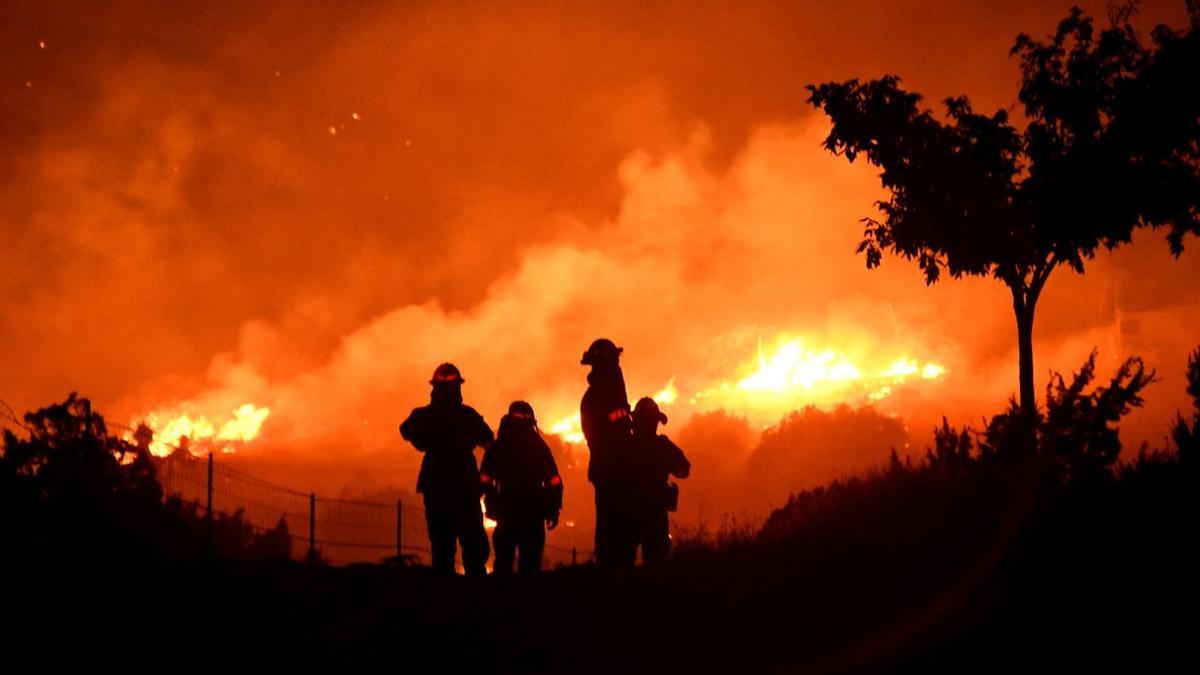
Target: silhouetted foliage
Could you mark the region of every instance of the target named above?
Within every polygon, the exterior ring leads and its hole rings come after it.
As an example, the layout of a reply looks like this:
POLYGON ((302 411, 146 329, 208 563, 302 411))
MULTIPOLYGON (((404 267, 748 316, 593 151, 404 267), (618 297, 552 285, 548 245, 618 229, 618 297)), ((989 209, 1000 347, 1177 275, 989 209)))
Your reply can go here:
POLYGON ((1024 425, 1027 419, 1013 400, 1006 411, 991 418, 982 432, 951 426, 946 418, 933 431, 934 447, 927 450, 924 462, 916 467, 901 461, 893 448, 886 470, 872 472, 794 494, 785 506, 770 515, 761 533, 769 539, 786 538, 790 532, 815 528, 832 532, 863 531, 864 523, 881 538, 891 537, 890 533, 954 520, 953 530, 970 527, 972 520, 982 524, 1011 511, 1013 504, 1037 492, 1113 479, 1122 447, 1116 425, 1134 408, 1142 404, 1141 392, 1156 379, 1138 357, 1126 359, 1107 385, 1088 389, 1095 382, 1095 351, 1068 382, 1060 373, 1053 374, 1047 388, 1047 415, 1036 418, 1037 447, 1031 451, 1024 425))
MULTIPOLYGON (((239 508, 231 514, 220 512, 214 513, 212 532, 212 553, 220 557, 235 560, 289 560, 292 556, 292 539, 286 519, 282 516, 273 528, 267 529, 257 528, 246 519, 244 509, 239 508)), ((206 553, 206 516, 204 507, 196 500, 183 501, 175 494, 166 499, 164 509, 179 519, 188 532, 186 547, 176 552, 192 556, 199 556, 206 553)))
POLYGON ((945 99, 946 122, 920 106, 921 96, 903 89, 897 76, 809 85, 810 103, 828 114, 833 124, 824 147, 852 162, 860 155, 881 169, 880 180, 891 196, 877 204, 884 219, 864 218, 866 230, 858 248, 870 269, 879 265, 885 250, 917 263, 931 285, 945 272, 953 276, 992 276, 1010 288, 1018 330, 1021 410, 1032 417, 1036 408, 1033 378, 1032 328, 1036 303, 1052 270, 1063 264, 1079 272, 1101 246, 1111 249, 1129 241, 1137 227, 1167 228, 1172 253, 1180 255, 1186 233, 1200 234, 1200 89, 1195 83, 1200 67, 1200 39, 1195 28, 1176 32, 1161 24, 1151 33, 1152 46, 1144 46, 1130 23, 1133 4, 1113 11, 1110 26, 1097 34, 1090 19, 1074 8, 1046 42, 1019 35, 1011 52, 1021 59, 1024 130, 1015 127, 1004 109, 989 116, 976 113, 965 96, 945 99))
MULTIPOLYGON (((1121 418, 1142 404, 1141 391, 1156 380, 1154 371, 1147 372, 1141 358, 1129 358, 1118 368, 1108 385, 1086 391, 1095 379, 1095 352, 1093 352, 1068 383, 1060 373, 1053 373, 1047 386, 1045 415, 1038 416, 1033 422, 1037 457, 1050 473, 1049 478, 1057 482, 1111 477, 1122 448, 1117 426, 1121 418)), ((1010 459, 1017 456, 1033 457, 1025 430, 1028 423, 1015 401, 1010 401, 1008 410, 989 421, 979 444, 982 455, 1010 459)))
MULTIPOLYGON (((969 430, 965 428, 958 430, 949 425, 947 418, 943 417, 942 426, 934 429, 934 449, 927 451, 927 461, 930 466, 950 475, 957 475, 966 470, 971 460, 972 439, 969 430)), ((893 454, 891 465, 894 470, 899 467, 898 458, 893 454)))
POLYGON ((1190 355, 1188 360, 1187 379, 1187 391, 1194 404, 1194 411, 1190 420, 1184 418, 1182 413, 1177 414, 1177 418, 1172 432, 1172 440, 1175 446, 1174 450, 1180 462, 1194 472, 1196 468, 1196 464, 1200 459, 1200 347, 1190 355))
POLYGON ((1131 358, 1125 361, 1113 376, 1108 386, 1099 387, 1090 393, 1083 391, 1094 381, 1096 352, 1093 352, 1068 386, 1061 374, 1054 374, 1047 388, 1046 415, 1039 428, 1039 444, 1043 453, 1053 461, 1063 480, 1084 480, 1111 477, 1122 448, 1116 424, 1133 409, 1142 405, 1141 391, 1155 380, 1153 371, 1147 372, 1140 358, 1131 358))
POLYGON ((252 559, 290 560, 292 555, 292 539, 285 517, 282 516, 273 528, 263 531, 256 531, 246 547, 247 556, 252 559))
MULTIPOLYGON (((1189 536, 1200 516, 1194 484, 1174 452, 1144 453, 1109 479, 1094 479, 1114 467, 1115 427, 1152 378, 1135 359, 1098 387, 1091 358, 1078 373, 1051 381, 1046 417, 1036 430, 1044 448, 1031 448, 1017 428, 1024 419, 1015 406, 991 419, 982 433, 941 422, 925 460, 909 460, 894 450, 881 470, 801 491, 756 531, 743 522, 725 521, 717 532, 699 531, 681 541, 668 565, 614 576, 589 565, 557 571, 535 580, 486 579, 467 584, 431 576, 421 568, 270 566, 222 561, 139 567, 136 581, 154 593, 132 593, 108 571, 74 564, 28 566, 9 576, 0 633, 22 645, 9 659, 31 659, 45 671, 78 659, 134 665, 162 664, 187 653, 190 665, 217 667, 259 659, 274 666, 325 664, 345 669, 356 656, 373 666, 381 653, 402 653, 409 670, 443 669, 449 654, 460 669, 613 672, 921 672, 970 669, 1008 673, 1037 663, 1037 670, 1075 672, 1193 671, 1197 554, 1189 536), (196 636, 219 625, 221 640, 197 650, 196 636), (63 622, 63 608, 96 621, 63 622), (116 625, 120 641, 94 628, 116 625), (129 634, 138 635, 140 648, 128 650, 129 634), (163 622, 163 607, 182 608, 163 622)), ((216 538, 236 548, 251 540, 238 513, 214 522, 216 538)), ((774 441, 781 456, 797 456, 807 449, 805 434, 779 434, 774 441)), ((166 509, 189 512, 184 522, 203 523, 200 505, 167 498, 166 509)))
POLYGON ((72 393, 66 401, 23 415, 25 434, 6 429, 0 465, 0 480, 3 484, 5 542, 19 550, 68 553, 84 557, 113 551, 144 552, 162 545, 171 529, 161 505, 162 494, 148 450, 107 434, 103 418, 90 410, 90 402, 72 393))
MULTIPOLYGON (((164 496, 149 447, 153 434, 143 426, 134 432, 134 443, 108 434, 104 418, 91 410, 90 402, 72 393, 65 401, 24 415, 18 430, 5 429, 0 469, 0 533, 6 549, 16 555, 55 559, 145 558, 165 555, 199 557, 206 552, 206 515, 198 502, 183 502, 176 496, 164 496)), ((292 542, 284 519, 270 530, 257 531, 239 511, 231 515, 216 514, 213 524, 213 549, 219 556, 239 559, 290 558, 292 542)))

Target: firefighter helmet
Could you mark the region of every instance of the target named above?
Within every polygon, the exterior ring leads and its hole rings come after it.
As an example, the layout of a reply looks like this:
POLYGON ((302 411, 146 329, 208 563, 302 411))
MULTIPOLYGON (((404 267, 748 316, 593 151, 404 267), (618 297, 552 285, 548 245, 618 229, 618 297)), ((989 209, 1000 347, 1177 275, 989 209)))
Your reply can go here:
POLYGON ((440 365, 436 368, 431 380, 430 384, 434 385, 453 384, 461 384, 465 382, 460 372, 456 366, 448 362, 440 365))
POLYGON ((533 423, 537 423, 532 406, 527 402, 519 400, 511 403, 508 409, 508 415, 514 418, 533 423))
POLYGON ((662 413, 656 401, 649 397, 642 397, 635 405, 632 415, 636 424, 640 419, 644 419, 648 417, 655 419, 657 423, 666 424, 668 419, 666 415, 662 413))
POLYGON ((598 360, 607 359, 617 360, 624 349, 617 346, 611 340, 604 338, 599 338, 592 343, 584 354, 581 360, 581 365, 594 365, 598 360))

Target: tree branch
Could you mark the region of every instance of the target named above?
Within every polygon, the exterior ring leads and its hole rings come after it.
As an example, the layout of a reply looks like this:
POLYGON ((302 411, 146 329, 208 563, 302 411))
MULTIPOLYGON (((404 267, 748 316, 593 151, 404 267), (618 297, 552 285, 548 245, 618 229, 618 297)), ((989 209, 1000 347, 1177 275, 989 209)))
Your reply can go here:
POLYGON ((1050 274, 1060 261, 1056 253, 1051 252, 1045 260, 1036 266, 1030 284, 1028 291, 1030 304, 1036 302, 1050 274))

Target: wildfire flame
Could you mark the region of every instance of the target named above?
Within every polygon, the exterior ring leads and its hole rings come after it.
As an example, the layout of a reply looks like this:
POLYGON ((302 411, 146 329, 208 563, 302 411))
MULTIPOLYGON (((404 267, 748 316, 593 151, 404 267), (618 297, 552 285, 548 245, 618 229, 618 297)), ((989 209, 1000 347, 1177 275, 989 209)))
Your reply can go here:
POLYGON ((553 424, 549 428, 549 432, 558 436, 565 442, 577 444, 583 443, 585 439, 582 432, 581 425, 581 417, 579 413, 561 419, 553 424))
POLYGON ((251 403, 246 403, 232 410, 227 418, 211 420, 207 416, 184 413, 173 414, 156 411, 146 415, 143 423, 154 432, 154 438, 150 445, 151 453, 158 456, 167 456, 178 446, 211 443, 219 446, 222 452, 234 452, 236 444, 251 441, 259 435, 261 428, 271 411, 266 407, 258 407, 251 403))
POLYGON ((877 402, 891 395, 896 387, 914 379, 939 380, 948 372, 945 367, 933 361, 922 362, 911 357, 903 356, 874 365, 870 357, 856 359, 831 347, 820 349, 808 348, 803 338, 781 336, 774 348, 767 351, 759 341, 756 358, 741 367, 745 374, 732 383, 726 381, 698 392, 689 400, 693 404, 737 410, 774 410, 816 403, 828 403, 834 401, 851 401, 858 397, 877 402))
MULTIPOLYGON (((686 399, 693 410, 723 409, 741 413, 757 413, 769 420, 781 413, 807 405, 880 401, 890 396, 900 387, 915 381, 934 381, 942 379, 947 373, 946 367, 934 361, 922 361, 907 355, 878 358, 887 351, 877 348, 856 353, 841 351, 833 347, 811 348, 803 338, 781 335, 769 350, 759 341, 756 354, 736 369, 740 376, 699 390, 686 399)), ((549 426, 548 431, 569 443, 584 443, 578 413, 562 418, 549 426)), ((676 403, 681 397, 673 377, 663 388, 651 397, 661 405, 676 403)))
MULTIPOLYGON (((549 428, 550 433, 558 436, 567 443, 582 444, 585 440, 581 427, 581 418, 579 412, 561 419, 553 424, 549 428)), ((651 396, 659 405, 667 405, 675 402, 679 396, 674 377, 660 390, 651 396)))
POLYGON ((662 389, 651 397, 655 402, 661 405, 667 405, 675 402, 678 398, 678 390, 675 384, 675 378, 672 378, 662 389))
MULTIPOLYGON (((915 381, 935 381, 944 378, 948 370, 939 363, 906 356, 876 358, 886 350, 876 349, 854 353, 839 350, 832 347, 810 348, 803 338, 781 336, 770 350, 759 341, 756 354, 742 364, 735 379, 721 381, 682 398, 674 376, 651 397, 661 405, 681 404, 695 411, 721 409, 755 416, 770 423, 780 414, 806 405, 842 402, 875 402, 889 397, 899 388, 915 381)), ((234 453, 239 445, 256 439, 272 410, 267 407, 245 402, 224 414, 198 413, 189 403, 152 411, 140 420, 155 433, 149 448, 154 455, 166 456, 180 446, 197 453, 208 450, 234 453)), ((557 419, 545 429, 570 444, 585 443, 578 412, 557 419)))

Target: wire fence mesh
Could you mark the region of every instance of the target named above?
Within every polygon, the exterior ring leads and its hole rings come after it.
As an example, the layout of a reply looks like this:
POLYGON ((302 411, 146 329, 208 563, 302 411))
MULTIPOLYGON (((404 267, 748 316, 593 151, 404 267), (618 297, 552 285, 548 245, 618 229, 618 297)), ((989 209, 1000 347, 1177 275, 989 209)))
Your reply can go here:
MULTIPOLYGON (((236 518, 257 533, 280 533, 284 527, 291 540, 291 557, 303 560, 314 547, 321 560, 339 565, 400 559, 410 562, 429 563, 429 556, 424 509, 419 505, 401 501, 390 503, 340 498, 328 498, 271 482, 216 461, 213 456, 197 457, 182 449, 159 460, 159 477, 165 495, 208 509, 209 498, 214 518, 236 518)), ((543 557, 543 566, 554 567, 582 563, 590 553, 547 543, 543 557)))

